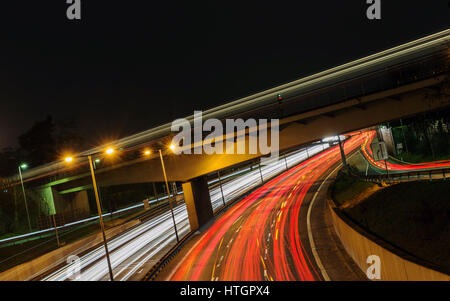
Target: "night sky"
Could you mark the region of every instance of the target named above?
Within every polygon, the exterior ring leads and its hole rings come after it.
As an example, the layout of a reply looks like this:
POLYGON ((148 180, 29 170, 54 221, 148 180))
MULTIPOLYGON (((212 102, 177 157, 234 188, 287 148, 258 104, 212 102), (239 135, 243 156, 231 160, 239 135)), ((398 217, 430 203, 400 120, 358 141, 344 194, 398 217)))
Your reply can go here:
POLYGON ((448 0, 418 1, 396 0, 382 0, 382 20, 370 21, 366 18, 366 0, 324 1, 246 1, 245 7, 242 3, 227 1, 152 1, 82 0, 82 21, 71 21, 66 18, 66 0, 3 0, 0 7, 0 147, 15 146, 17 136, 50 114, 57 120, 73 120, 78 124, 81 133, 93 144, 134 133, 191 114, 197 109, 206 109, 253 93, 450 27, 450 9, 448 0))

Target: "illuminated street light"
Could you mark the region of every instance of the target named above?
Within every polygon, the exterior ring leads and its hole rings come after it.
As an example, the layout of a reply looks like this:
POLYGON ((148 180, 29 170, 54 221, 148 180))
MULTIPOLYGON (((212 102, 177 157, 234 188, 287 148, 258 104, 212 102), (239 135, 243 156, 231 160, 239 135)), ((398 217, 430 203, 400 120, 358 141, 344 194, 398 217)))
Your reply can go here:
MULTIPOLYGON (((106 257, 108 265, 109 273, 111 281, 114 281, 113 273, 108 249, 105 231, 100 202, 99 198, 98 189, 95 176, 94 167, 92 157, 92 156, 96 154, 89 154, 91 155, 87 155, 89 162, 90 169, 96 202, 98 212, 99 216, 99 221, 103 237, 103 240, 105 249, 106 257)), ((114 148, 109 148, 104 152, 109 155, 110 155, 114 152, 114 148)), ((72 157, 68 157, 64 160, 67 162, 71 162, 73 160, 66 160, 69 159, 73 159, 72 157)), ((97 163, 101 161, 98 159, 95 159, 96 164, 97 163)))
POLYGON ((66 156, 65 161, 69 163, 73 161, 73 157, 67 157, 66 156))
POLYGON ((145 150, 144 153, 144 155, 149 156, 151 153, 151 151, 149 150, 145 150))
POLYGON ((173 151, 175 150, 175 145, 172 144, 168 147, 173 151))
POLYGON ((31 226, 31 225, 28 208, 27 203, 26 195, 24 187, 23 179, 22 174, 22 169, 25 169, 29 166, 25 163, 23 163, 19 165, 18 169, 21 183, 22 189, 23 194, 24 198, 25 207, 27 215, 28 224, 30 232, 32 231, 31 226))
MULTIPOLYGON (((168 200, 170 207, 173 221, 174 225, 175 232, 177 240, 178 243, 179 241, 179 237, 178 235, 176 223, 173 210, 170 194, 170 190, 169 187, 166 173, 165 168, 164 162, 162 154, 161 149, 159 149, 159 153, 162 167, 163 172, 166 186, 168 196, 168 200)), ((172 144, 168 147, 173 150, 176 147, 172 144)))

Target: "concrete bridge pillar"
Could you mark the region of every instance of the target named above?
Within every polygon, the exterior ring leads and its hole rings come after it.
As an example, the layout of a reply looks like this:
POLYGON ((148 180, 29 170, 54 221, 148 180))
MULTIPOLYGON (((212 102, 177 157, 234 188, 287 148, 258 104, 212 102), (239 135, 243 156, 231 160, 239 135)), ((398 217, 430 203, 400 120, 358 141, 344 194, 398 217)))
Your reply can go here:
POLYGON ((188 182, 182 184, 183 189, 184 193, 185 201, 187 208, 191 231, 194 231, 201 227, 213 218, 213 211, 209 193, 209 188, 207 182, 207 178, 204 176, 192 179, 188 182))

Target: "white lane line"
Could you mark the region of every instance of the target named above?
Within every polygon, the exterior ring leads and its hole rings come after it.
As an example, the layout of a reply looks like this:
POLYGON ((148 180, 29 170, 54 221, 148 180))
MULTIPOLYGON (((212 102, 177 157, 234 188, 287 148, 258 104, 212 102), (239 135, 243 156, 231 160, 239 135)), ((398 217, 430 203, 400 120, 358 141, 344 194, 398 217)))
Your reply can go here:
MULTIPOLYGON (((324 267, 316 250, 316 247, 314 242, 313 235, 311 229, 311 224, 310 220, 311 210, 313 206, 317 196, 322 187, 329 177, 342 167, 342 163, 340 163, 323 181, 316 192, 315 193, 311 202, 308 209, 307 216, 307 224, 308 236, 313 255, 325 281, 330 281, 330 279, 324 267)), ((356 153, 353 154, 353 155, 348 158, 349 159, 355 155, 356 153)))

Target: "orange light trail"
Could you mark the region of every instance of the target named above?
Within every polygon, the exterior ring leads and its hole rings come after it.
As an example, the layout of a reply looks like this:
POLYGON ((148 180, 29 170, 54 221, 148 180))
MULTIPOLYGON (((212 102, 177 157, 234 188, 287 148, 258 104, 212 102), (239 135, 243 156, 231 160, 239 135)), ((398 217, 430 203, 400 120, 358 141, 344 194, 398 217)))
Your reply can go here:
MULTIPOLYGON (((172 276, 170 280, 211 280, 212 270, 216 280, 236 280, 240 281, 259 280, 305 280, 309 281, 321 279, 305 248, 300 232, 302 225, 299 219, 305 197, 315 181, 332 166, 340 161, 340 152, 337 145, 305 161, 270 181, 249 195, 226 212, 206 231, 172 276), (219 244, 222 246, 219 251, 219 244)), ((366 137, 365 135, 358 135, 349 139, 345 144, 344 149, 347 154, 361 145, 366 137)))

